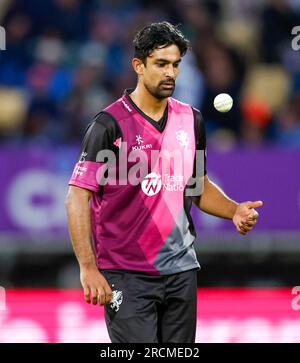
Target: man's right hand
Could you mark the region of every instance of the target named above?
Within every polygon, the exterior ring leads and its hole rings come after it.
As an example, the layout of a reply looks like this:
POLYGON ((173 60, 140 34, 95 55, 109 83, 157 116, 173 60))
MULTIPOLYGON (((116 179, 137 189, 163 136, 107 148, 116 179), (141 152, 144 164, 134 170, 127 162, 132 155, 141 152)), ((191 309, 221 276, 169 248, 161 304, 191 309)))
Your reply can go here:
POLYGON ((93 303, 93 305, 99 304, 101 306, 110 303, 112 296, 112 291, 107 281, 104 276, 100 272, 96 266, 90 267, 80 267, 80 280, 84 290, 84 298, 88 304, 93 303))

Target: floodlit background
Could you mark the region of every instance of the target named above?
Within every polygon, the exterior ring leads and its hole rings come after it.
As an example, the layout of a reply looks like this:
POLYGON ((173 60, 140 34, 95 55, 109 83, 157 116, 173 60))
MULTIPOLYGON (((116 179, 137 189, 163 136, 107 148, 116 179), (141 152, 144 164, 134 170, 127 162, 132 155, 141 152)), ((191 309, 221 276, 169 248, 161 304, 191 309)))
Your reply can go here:
POLYGON ((300 39, 296 38, 300 31, 300 0, 174 0, 170 1, 104 0, 0 0, 0 40, 6 38, 6 44, 0 44, 0 103, 0 287, 0 342, 13 341, 83 341, 109 342, 103 319, 103 308, 85 305, 79 282, 79 272, 68 237, 64 204, 68 181, 78 154, 84 128, 92 117, 104 107, 121 96, 124 88, 135 87, 135 73, 131 70, 132 38, 138 29, 150 22, 167 20, 175 24, 180 23, 184 34, 192 41, 193 51, 184 58, 174 97, 200 109, 205 119, 208 143, 207 152, 208 174, 233 198, 239 201, 263 199, 259 223, 247 237, 237 234, 232 223, 193 210, 193 216, 198 232, 198 239, 195 245, 202 268, 198 276, 198 319, 197 342, 224 342, 300 342, 300 258, 300 39), (234 108, 227 114, 218 113, 213 107, 213 98, 220 93, 228 93, 234 98, 234 108))

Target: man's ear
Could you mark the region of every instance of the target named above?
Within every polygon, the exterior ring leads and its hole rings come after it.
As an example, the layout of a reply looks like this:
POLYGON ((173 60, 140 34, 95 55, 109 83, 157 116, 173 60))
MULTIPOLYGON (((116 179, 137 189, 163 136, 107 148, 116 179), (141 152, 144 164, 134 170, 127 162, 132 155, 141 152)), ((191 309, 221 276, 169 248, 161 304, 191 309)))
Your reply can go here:
POLYGON ((143 75, 145 65, 144 64, 141 60, 137 58, 133 58, 132 61, 132 66, 134 70, 139 76, 143 75))

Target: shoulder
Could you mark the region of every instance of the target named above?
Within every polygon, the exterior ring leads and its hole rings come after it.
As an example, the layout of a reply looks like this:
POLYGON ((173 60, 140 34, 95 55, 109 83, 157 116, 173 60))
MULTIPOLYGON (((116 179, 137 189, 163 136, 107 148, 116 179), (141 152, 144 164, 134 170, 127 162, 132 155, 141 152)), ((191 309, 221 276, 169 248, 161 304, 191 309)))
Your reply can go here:
POLYGON ((188 104, 180 101, 172 97, 169 97, 169 103, 174 110, 182 111, 184 110, 191 109, 191 106, 188 104))
POLYGON ((122 133, 120 128, 114 117, 107 112, 101 111, 95 116, 87 126, 85 131, 84 136, 82 143, 82 149, 97 147, 98 148, 112 148, 114 143, 118 138, 122 137, 122 133))
POLYGON ((85 134, 89 133, 98 134, 110 133, 117 134, 121 131, 117 122, 113 115, 106 111, 101 111, 91 120, 86 129, 85 134))
POLYGON ((186 112, 191 113, 191 110, 196 120, 197 121, 203 121, 203 118, 201 113, 200 110, 194 107, 189 104, 182 102, 174 98, 171 98, 170 96, 169 101, 171 106, 173 110, 180 112, 186 112))
POLYGON ((131 105, 127 102, 126 97, 122 97, 104 109, 104 112, 106 112, 113 116, 118 122, 128 118, 135 112, 131 105))
POLYGON ((200 110, 194 107, 192 107, 192 110, 194 115, 195 121, 200 123, 204 123, 204 120, 202 114, 200 110))
POLYGON ((103 110, 96 115, 93 120, 92 120, 95 126, 95 127, 100 129, 103 128, 107 129, 111 129, 118 126, 118 124, 116 120, 113 115, 108 112, 103 110))

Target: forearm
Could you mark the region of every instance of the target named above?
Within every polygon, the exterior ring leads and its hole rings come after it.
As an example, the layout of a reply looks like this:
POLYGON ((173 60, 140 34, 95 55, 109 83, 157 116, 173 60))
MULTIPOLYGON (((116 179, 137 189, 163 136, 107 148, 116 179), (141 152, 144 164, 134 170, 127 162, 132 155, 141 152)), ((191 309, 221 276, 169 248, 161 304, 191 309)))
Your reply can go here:
POLYGON ((65 205, 66 206, 68 221, 69 232, 74 252, 77 258, 78 262, 81 267, 85 267, 89 266, 93 267, 96 266, 96 261, 92 246, 90 211, 88 200, 79 196, 73 193, 72 197, 67 197, 65 205))
POLYGON ((227 219, 232 219, 236 211, 238 204, 227 196, 216 184, 210 181, 208 177, 205 177, 204 182, 204 190, 198 202, 198 208, 199 208, 206 213, 222 218, 227 219))

